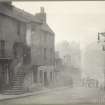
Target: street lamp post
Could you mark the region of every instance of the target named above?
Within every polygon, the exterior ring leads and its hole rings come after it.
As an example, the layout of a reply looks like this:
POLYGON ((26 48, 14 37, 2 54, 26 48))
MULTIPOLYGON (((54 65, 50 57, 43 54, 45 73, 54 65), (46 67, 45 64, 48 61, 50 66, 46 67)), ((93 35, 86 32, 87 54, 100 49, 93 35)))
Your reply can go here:
MULTIPOLYGON (((100 43, 102 47, 102 51, 105 51, 105 32, 101 32, 100 34, 98 31, 98 43, 100 43)), ((105 89, 105 70, 103 71, 104 75, 104 91, 105 89)))

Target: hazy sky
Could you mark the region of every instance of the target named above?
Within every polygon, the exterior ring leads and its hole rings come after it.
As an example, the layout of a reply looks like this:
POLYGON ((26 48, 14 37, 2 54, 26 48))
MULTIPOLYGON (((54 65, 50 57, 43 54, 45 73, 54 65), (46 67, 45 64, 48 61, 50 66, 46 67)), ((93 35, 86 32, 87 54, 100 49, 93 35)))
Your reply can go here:
POLYGON ((68 1, 64 2, 64 1, 62 2, 14 2, 13 4, 18 7, 33 14, 34 14, 40 11, 40 6, 44 6, 47 14, 47 22, 53 30, 55 32, 56 38, 55 36, 56 43, 63 41, 61 40, 66 40, 70 41, 75 40, 79 42, 81 42, 82 47, 83 47, 93 41, 96 41, 97 39, 97 33, 105 31, 105 2, 103 1, 77 1, 68 1))

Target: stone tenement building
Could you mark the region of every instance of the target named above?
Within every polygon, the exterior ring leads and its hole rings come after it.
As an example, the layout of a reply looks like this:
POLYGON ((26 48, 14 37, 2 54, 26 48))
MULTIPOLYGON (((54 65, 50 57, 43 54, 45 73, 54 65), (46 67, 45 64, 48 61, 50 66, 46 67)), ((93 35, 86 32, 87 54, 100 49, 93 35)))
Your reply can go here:
POLYGON ((52 82, 54 78, 54 32, 51 30, 46 21, 46 14, 43 7, 41 7, 41 11, 35 15, 30 14, 20 9, 15 7, 10 3, 0 3, 0 91, 6 94, 19 94, 23 93, 27 91, 32 91, 30 90, 35 89, 35 86, 47 86, 51 85, 52 82))

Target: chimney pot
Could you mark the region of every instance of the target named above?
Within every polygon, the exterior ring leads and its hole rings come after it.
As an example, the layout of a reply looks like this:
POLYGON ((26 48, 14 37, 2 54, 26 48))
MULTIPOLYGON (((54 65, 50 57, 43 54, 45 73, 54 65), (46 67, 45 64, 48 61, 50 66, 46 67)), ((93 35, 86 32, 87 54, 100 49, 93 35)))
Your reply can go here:
POLYGON ((40 7, 41 14, 42 13, 44 13, 44 7, 40 7))

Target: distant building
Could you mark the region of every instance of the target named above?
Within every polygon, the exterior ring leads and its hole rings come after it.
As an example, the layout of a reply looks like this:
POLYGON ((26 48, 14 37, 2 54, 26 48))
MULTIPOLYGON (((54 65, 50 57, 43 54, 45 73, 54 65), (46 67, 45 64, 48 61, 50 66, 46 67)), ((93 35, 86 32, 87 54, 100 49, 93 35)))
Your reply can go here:
POLYGON ((80 68, 81 64, 81 52, 79 43, 75 42, 74 41, 70 43, 67 41, 63 41, 63 42, 57 45, 56 49, 59 53, 59 54, 62 59, 64 64, 68 66, 71 66, 77 69, 80 69, 81 67, 80 68))
POLYGON ((82 77, 86 78, 86 77, 90 76, 88 77, 98 80, 100 84, 103 83, 104 79, 104 75, 105 65, 105 53, 103 50, 102 52, 101 46, 96 42, 94 42, 89 44, 83 49, 82 60, 82 68, 83 72, 82 77))
POLYGON ((35 16, 24 11, 11 5, 11 2, 3 3, 2 1, 0 4, 0 85, 0 91, 5 91, 5 93, 12 94, 19 94, 23 93, 28 90, 31 90, 31 86, 33 89, 33 85, 39 83, 45 86, 49 85, 53 79, 54 69, 54 33, 50 28, 46 22, 46 14, 43 7, 41 8, 41 12, 35 15, 35 16))
POLYGON ((60 57, 59 54, 60 53, 56 51, 55 54, 55 66, 56 72, 60 72, 60 71, 64 70, 63 67, 63 61, 60 57))
MULTIPOLYGON (((58 76, 62 79, 63 78, 65 81, 64 81, 66 84, 65 80, 66 81, 72 81, 71 85, 72 84, 75 86, 80 85, 81 75, 81 53, 79 44, 75 42, 72 42, 71 44, 67 41, 63 41, 62 43, 58 44, 56 49, 59 53, 59 58, 61 58, 62 64, 62 68, 61 66, 57 66, 59 67, 58 70, 62 72, 62 75, 58 76), (63 69, 63 73, 62 71, 63 69)), ((69 82, 66 83, 69 84, 67 83, 71 84, 69 82)))

